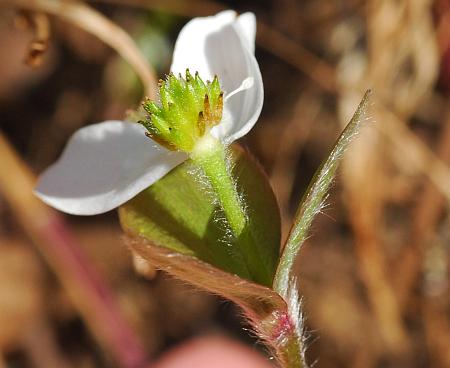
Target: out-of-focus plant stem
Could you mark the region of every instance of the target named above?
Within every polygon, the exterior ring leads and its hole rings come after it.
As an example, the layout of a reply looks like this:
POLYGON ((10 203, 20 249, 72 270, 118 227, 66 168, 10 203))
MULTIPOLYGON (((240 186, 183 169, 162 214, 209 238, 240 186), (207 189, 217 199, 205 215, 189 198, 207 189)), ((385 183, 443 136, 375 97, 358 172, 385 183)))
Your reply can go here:
POLYGON ((418 173, 425 175, 444 196, 450 202, 450 171, 448 166, 413 132, 408 128, 406 123, 399 118, 393 112, 386 108, 381 104, 378 105, 379 112, 385 116, 385 121, 390 123, 378 124, 377 127, 391 142, 397 153, 418 173))
MULTIPOLYGON (((396 287, 396 291, 402 308, 405 309, 413 294, 416 283, 420 273, 423 269, 424 254, 431 237, 435 235, 435 231, 441 219, 442 212, 447 202, 450 202, 450 197, 444 198, 442 191, 435 181, 427 181, 419 196, 413 218, 413 229, 408 244, 403 251, 402 257, 400 257, 396 268, 397 276, 395 279, 396 287)), ((436 153, 444 165, 450 165, 450 101, 442 124, 442 128, 436 153)))
POLYGON ((23 28, 32 27, 34 32, 34 38, 29 46, 28 53, 24 61, 31 67, 37 67, 41 65, 43 55, 47 49, 50 36, 50 26, 48 16, 40 12, 33 12, 31 15, 24 12, 21 17, 18 17, 16 21, 16 26, 23 28))
POLYGON ((156 99, 157 83, 153 69, 140 52, 132 38, 120 27, 98 12, 82 2, 70 0, 0 0, 0 5, 4 4, 22 9, 54 15, 63 20, 73 24, 87 32, 91 33, 118 52, 131 66, 138 75, 144 86, 145 94, 151 99, 156 99))
POLYGON ((67 368, 74 368, 74 365, 59 350, 55 337, 56 337, 48 321, 40 319, 28 326, 22 337, 21 344, 32 366, 36 368, 46 368, 50 367, 67 368))
POLYGON ((102 279, 92 267, 60 216, 37 199, 33 194, 35 179, 28 167, 19 157, 2 133, 0 131, 0 193, 8 203, 20 223, 58 277, 72 301, 94 334, 103 345, 104 349, 113 355, 121 367, 135 367, 144 366, 146 359, 146 355, 137 337, 124 320, 121 312, 113 295, 102 279))

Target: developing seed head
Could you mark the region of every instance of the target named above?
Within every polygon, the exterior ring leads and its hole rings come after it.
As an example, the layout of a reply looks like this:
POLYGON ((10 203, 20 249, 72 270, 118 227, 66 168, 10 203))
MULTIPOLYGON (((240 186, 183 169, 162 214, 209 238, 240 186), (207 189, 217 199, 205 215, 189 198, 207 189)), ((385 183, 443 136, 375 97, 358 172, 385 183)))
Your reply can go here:
POLYGON ((147 117, 139 122, 147 129, 147 135, 161 145, 169 149, 188 152, 192 151, 197 141, 214 126, 222 120, 223 100, 223 93, 217 76, 211 81, 204 83, 197 71, 193 77, 187 68, 184 79, 180 73, 177 77, 171 72, 165 80, 159 80, 160 104, 146 99, 142 105, 147 117))

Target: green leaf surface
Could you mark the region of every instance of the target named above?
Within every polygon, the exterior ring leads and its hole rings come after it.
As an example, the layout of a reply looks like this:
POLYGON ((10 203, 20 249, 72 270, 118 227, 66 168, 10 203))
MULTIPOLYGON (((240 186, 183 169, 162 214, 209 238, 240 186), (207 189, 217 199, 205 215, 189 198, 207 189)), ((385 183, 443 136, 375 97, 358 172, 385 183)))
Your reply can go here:
POLYGON ((270 286, 279 258, 280 234, 280 221, 279 210, 272 190, 265 175, 257 163, 245 152, 234 145, 232 151, 233 173, 237 181, 238 190, 245 200, 247 213, 250 220, 247 231, 251 235, 236 239, 230 235, 229 228, 224 215, 213 192, 203 176, 198 174, 197 169, 190 160, 180 165, 164 177, 127 203, 120 207, 119 214, 122 226, 128 234, 141 237, 153 244, 179 253, 197 258, 227 272, 264 285, 270 286), (251 248, 257 247, 260 257, 254 262, 260 262, 260 267, 267 270, 271 280, 252 280, 241 254, 242 249, 248 249, 249 245, 243 242, 252 242, 251 248))
POLYGON ((284 297, 287 297, 290 285, 290 275, 298 252, 308 235, 310 227, 314 218, 321 210, 329 188, 332 183, 344 152, 360 130, 361 124, 365 117, 369 104, 370 91, 367 91, 357 109, 351 120, 346 127, 328 156, 323 162, 315 174, 299 205, 292 228, 285 246, 279 263, 274 282, 274 290, 284 297))

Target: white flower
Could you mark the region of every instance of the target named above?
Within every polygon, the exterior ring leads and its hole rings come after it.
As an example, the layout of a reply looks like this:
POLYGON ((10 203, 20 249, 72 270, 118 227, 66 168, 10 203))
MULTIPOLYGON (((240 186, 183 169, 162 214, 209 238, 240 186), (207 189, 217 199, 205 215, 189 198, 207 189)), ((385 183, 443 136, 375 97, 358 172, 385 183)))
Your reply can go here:
MULTIPOLYGON (((105 212, 121 205, 161 178, 178 165, 188 158, 187 153, 170 151, 160 146, 145 136, 145 128, 139 124, 120 121, 107 121, 85 127, 79 130, 72 136, 58 161, 48 168, 39 179, 35 192, 44 202, 66 213, 81 215, 92 215, 105 212)), ((238 16, 232 11, 224 11, 214 16, 194 19, 187 23, 180 33, 176 42, 171 69, 173 73, 183 73, 188 68, 193 71, 198 71, 202 79, 212 79, 215 74, 219 76, 222 88, 225 92, 223 116, 222 121, 211 129, 211 134, 226 144, 230 143, 246 134, 256 122, 261 112, 263 101, 263 87, 261 75, 254 53, 256 22, 254 14, 246 13, 238 16)))

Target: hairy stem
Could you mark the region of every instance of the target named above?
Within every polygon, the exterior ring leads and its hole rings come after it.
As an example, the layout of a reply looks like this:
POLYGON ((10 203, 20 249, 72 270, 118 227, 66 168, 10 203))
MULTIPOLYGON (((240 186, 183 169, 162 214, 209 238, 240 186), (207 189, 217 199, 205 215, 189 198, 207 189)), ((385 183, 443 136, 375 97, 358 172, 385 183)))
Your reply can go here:
POLYGON ((203 169, 204 173, 210 182, 220 201, 229 224, 234 236, 239 237, 243 232, 247 222, 247 217, 244 209, 236 189, 234 181, 229 172, 226 161, 226 156, 225 147, 217 140, 210 136, 206 136, 203 140, 199 142, 191 157, 196 164, 203 169))
POLYGON ((326 198, 329 189, 333 181, 341 159, 346 149, 359 132, 368 110, 371 93, 369 89, 365 94, 350 122, 346 127, 328 156, 323 162, 315 174, 308 188, 305 193, 295 216, 295 219, 281 257, 275 277, 273 287, 280 295, 286 298, 291 284, 291 277, 296 257, 300 249, 307 237, 313 220, 320 211, 326 198))
POLYGON ((301 338, 296 333, 295 329, 292 329, 285 332, 282 337, 282 341, 280 341, 275 345, 276 353, 277 358, 280 364, 284 368, 306 368, 303 362, 302 351, 303 347, 302 346, 301 338))
POLYGON ((286 304, 284 308, 275 310, 268 316, 257 323, 255 327, 260 336, 265 340, 266 344, 270 347, 278 362, 280 367, 285 368, 305 368, 307 367, 304 361, 303 327, 299 319, 298 310, 292 311, 286 304))
POLYGON ((249 228, 249 219, 246 213, 245 204, 240 196, 234 179, 231 174, 227 156, 227 148, 218 140, 209 135, 205 135, 197 144, 194 150, 191 154, 191 159, 197 166, 201 168, 204 174, 207 178, 222 208, 228 224, 234 238, 240 240, 240 248, 234 250, 237 256, 241 256, 245 264, 252 279, 263 285, 269 286, 271 283, 271 275, 265 267, 260 267, 263 263, 255 242, 249 228))

